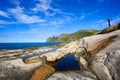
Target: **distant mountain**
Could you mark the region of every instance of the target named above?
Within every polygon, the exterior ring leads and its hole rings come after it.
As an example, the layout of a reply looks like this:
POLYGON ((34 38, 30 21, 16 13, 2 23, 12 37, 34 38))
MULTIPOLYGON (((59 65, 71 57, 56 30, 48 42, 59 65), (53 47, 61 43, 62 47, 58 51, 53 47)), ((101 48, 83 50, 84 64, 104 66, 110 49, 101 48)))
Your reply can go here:
POLYGON ((99 32, 99 30, 80 30, 71 34, 62 34, 58 37, 54 36, 53 37, 49 37, 47 40, 47 42, 68 42, 78 40, 84 37, 93 35, 99 32))

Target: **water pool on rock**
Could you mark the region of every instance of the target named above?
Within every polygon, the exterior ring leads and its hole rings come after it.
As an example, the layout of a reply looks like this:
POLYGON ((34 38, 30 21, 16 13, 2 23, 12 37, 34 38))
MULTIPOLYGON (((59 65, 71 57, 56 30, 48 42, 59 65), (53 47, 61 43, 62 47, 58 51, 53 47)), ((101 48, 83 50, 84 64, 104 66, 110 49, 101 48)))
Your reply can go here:
POLYGON ((54 67, 56 71, 60 71, 73 70, 80 70, 79 65, 79 61, 76 60, 73 54, 69 55, 65 57, 59 62, 54 66, 54 67))

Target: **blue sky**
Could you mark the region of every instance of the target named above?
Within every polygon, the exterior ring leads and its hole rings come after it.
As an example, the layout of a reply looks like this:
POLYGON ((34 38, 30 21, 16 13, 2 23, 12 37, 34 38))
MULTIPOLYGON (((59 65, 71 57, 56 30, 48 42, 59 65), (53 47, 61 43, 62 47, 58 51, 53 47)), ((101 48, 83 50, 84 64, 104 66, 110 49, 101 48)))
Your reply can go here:
POLYGON ((111 19, 111 23, 112 25, 117 23, 120 22, 120 5, 119 7, 120 0, 0 0, 0 42, 42 42, 46 41, 47 38, 51 36, 57 36, 63 33, 72 33, 81 29, 104 29, 106 26, 107 28, 107 18, 109 18, 111 19))

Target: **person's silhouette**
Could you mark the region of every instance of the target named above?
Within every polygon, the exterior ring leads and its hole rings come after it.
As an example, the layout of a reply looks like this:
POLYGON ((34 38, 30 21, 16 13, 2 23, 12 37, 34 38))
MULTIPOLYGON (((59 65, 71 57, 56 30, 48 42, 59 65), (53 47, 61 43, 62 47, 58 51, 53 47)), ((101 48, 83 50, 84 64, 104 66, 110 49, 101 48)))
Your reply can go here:
POLYGON ((110 23, 110 19, 107 19, 108 23, 108 26, 111 27, 110 23))

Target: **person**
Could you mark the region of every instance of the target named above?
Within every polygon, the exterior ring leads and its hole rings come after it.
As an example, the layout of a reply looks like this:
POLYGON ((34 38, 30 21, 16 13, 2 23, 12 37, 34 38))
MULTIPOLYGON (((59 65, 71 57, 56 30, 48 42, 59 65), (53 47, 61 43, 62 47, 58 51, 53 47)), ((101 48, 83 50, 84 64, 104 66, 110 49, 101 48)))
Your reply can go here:
POLYGON ((111 27, 110 23, 110 19, 107 19, 108 23, 108 26, 111 27))

